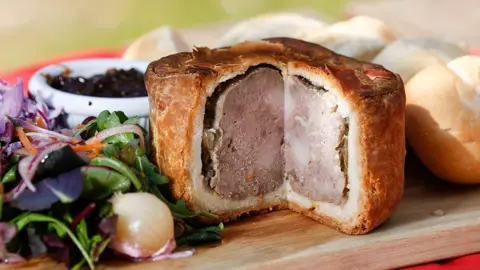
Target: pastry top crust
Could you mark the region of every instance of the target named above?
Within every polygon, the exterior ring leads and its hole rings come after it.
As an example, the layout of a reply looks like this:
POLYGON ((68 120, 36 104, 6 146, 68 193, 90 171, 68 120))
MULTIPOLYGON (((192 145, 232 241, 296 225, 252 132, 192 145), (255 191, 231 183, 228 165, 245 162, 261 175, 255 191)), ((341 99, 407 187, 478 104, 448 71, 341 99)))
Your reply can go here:
MULTIPOLYGON (((198 202, 195 198, 193 170, 200 165, 195 163, 196 151, 192 140, 203 129, 198 124, 199 117, 203 118, 206 101, 219 83, 244 73, 251 67, 263 64, 271 65, 287 73, 292 70, 300 70, 311 78, 317 75, 337 89, 343 100, 347 102, 356 119, 360 170, 362 182, 358 214, 350 224, 340 224, 336 221, 325 217, 323 222, 334 226, 347 233, 355 234, 368 232, 386 220, 397 206, 403 193, 405 146, 405 93, 402 79, 396 74, 387 70, 379 65, 363 62, 337 54, 319 45, 299 40, 287 38, 272 38, 259 41, 245 42, 229 47, 213 49, 197 48, 191 53, 179 53, 162 58, 150 64, 145 75, 145 80, 150 102, 151 113, 150 117, 153 155, 161 170, 170 178, 173 194, 176 199, 183 199, 192 208, 198 208, 198 202)), ((221 213, 221 220, 229 220, 242 213, 221 213)), ((265 204, 255 209, 240 209, 239 211, 264 209, 265 204)), ((296 209, 302 213, 307 210, 296 209)))
POLYGON ((235 72, 240 68, 258 63, 270 63, 276 66, 282 66, 291 65, 308 67, 309 72, 325 75, 326 74, 340 84, 344 94, 354 92, 366 97, 370 97, 395 91, 403 87, 403 83, 398 75, 385 69, 379 65, 363 62, 337 54, 319 45, 291 38, 271 38, 260 41, 245 42, 229 47, 211 49, 203 47, 195 48, 193 52, 173 54, 153 62, 149 65, 146 76, 146 85, 151 85, 159 77, 181 76, 197 74, 201 77, 204 84, 231 72, 235 72))

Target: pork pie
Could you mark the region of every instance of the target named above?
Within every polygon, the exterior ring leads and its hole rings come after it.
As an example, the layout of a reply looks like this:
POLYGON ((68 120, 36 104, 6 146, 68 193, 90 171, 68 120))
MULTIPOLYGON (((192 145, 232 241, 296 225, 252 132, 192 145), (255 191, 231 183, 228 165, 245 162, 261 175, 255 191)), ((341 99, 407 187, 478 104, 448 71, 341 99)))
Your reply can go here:
POLYGON ((173 54, 151 63, 148 68, 145 77, 150 103, 150 124, 153 156, 163 173, 170 178, 174 199, 183 199, 191 210, 212 212, 220 217, 216 220, 204 219, 206 223, 233 220, 244 214, 264 212, 276 209, 288 209, 298 212, 347 234, 361 234, 369 232, 388 218, 399 203, 404 187, 405 134, 405 90, 400 77, 378 65, 358 61, 335 53, 319 45, 289 38, 273 38, 260 41, 245 42, 229 47, 215 49, 195 48, 193 52, 173 54))

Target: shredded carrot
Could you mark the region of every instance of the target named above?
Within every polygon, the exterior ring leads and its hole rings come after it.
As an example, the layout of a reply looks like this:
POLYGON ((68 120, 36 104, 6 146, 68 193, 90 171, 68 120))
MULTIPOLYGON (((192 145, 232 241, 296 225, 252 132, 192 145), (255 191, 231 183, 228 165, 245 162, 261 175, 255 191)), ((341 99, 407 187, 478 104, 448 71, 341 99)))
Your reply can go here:
POLYGON ((26 150, 32 154, 37 154, 38 152, 38 151, 30 141, 26 135, 24 131, 21 127, 16 127, 16 134, 20 140, 26 150))
POLYGON ((44 129, 46 128, 46 124, 42 117, 41 117, 37 115, 35 118, 35 122, 34 124, 39 127, 44 129))
POLYGON ((89 140, 85 143, 89 144, 93 144, 93 145, 97 144, 101 144, 103 142, 99 139, 97 138, 93 138, 89 140))
POLYGON ((79 124, 75 126, 74 129, 76 131, 77 131, 84 127, 86 125, 80 124, 79 124))
POLYGON ((107 144, 97 143, 93 143, 91 144, 79 144, 72 146, 73 150, 76 152, 89 152, 98 151, 105 147, 106 145, 107 144))
POLYGON ((87 155, 89 159, 93 159, 98 156, 100 156, 100 152, 99 149, 95 149, 93 150, 88 154, 87 155))

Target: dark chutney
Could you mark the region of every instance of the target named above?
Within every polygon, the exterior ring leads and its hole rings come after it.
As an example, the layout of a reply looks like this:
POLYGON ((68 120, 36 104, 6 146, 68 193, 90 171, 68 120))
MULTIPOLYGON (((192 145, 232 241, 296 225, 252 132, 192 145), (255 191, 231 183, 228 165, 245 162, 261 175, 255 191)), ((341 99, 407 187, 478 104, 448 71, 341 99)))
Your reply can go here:
POLYGON ((108 70, 103 74, 97 74, 89 78, 69 76, 70 72, 68 69, 60 75, 54 76, 46 75, 47 83, 54 88, 66 92, 74 94, 89 96, 122 98, 135 97, 142 97, 147 96, 147 93, 144 82, 144 74, 141 72, 133 68, 127 70, 125 69, 115 69, 113 68, 108 70))

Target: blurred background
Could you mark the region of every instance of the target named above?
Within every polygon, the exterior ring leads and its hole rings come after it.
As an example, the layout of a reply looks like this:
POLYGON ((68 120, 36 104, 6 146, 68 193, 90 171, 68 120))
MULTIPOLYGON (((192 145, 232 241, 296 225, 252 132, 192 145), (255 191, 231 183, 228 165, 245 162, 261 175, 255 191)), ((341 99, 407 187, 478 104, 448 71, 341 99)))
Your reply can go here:
POLYGON ((9 71, 29 64, 74 52, 96 49, 118 49, 124 47, 144 33, 164 25, 169 25, 180 30, 223 22, 230 22, 267 12, 295 10, 308 11, 324 22, 331 22, 343 19, 349 16, 362 15, 372 16, 384 21, 399 36, 433 36, 446 39, 452 42, 466 43, 476 47, 480 47, 480 35, 476 30, 480 24, 480 0, 80 0, 0 0, 0 72, 9 71))
POLYGON ((127 44, 140 35, 159 26, 167 24, 177 28, 186 28, 197 25, 207 24, 218 21, 239 19, 269 11, 278 11, 302 8, 311 9, 334 20, 342 16, 347 0, 203 0, 52 0, 0 0, 0 68, 0 72, 10 70, 40 60, 74 51, 96 48, 118 48, 127 44))

